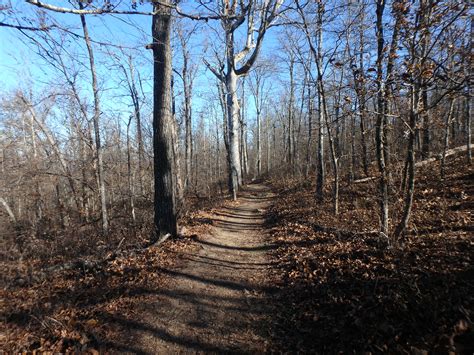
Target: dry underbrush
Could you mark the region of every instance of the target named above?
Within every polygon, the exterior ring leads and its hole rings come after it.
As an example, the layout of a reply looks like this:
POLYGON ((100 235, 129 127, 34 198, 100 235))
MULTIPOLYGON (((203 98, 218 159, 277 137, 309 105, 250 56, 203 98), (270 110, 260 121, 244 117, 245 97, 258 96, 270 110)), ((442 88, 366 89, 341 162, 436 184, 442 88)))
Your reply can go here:
POLYGON ((33 244, 28 247, 30 251, 19 260, 13 255, 9 258, 3 258, 2 264, 8 272, 3 273, 3 285, 0 291, 1 306, 0 311, 1 322, 0 343, 0 350, 15 352, 25 351, 84 352, 93 353, 107 351, 134 351, 120 343, 121 334, 125 334, 129 325, 119 322, 133 310, 135 305, 164 286, 164 274, 159 271, 178 263, 180 253, 192 248, 191 237, 205 232, 208 227, 207 219, 208 213, 205 211, 189 212, 182 218, 182 236, 169 240, 158 247, 143 248, 146 232, 127 236, 127 230, 114 229, 114 233, 106 238, 93 234, 81 234, 85 245, 81 250, 79 240, 75 241, 74 232, 64 235, 69 241, 51 239, 49 251, 47 242, 41 238, 29 236, 29 241, 39 247, 36 258, 33 244), (71 259, 82 261, 83 268, 61 269, 51 268, 51 265, 64 265, 70 263, 71 259), (61 255, 59 247, 67 244, 68 249, 61 255))
POLYGON ((471 215, 473 204, 473 172, 463 156, 449 161, 447 169, 448 175, 444 183, 439 182, 437 163, 423 168, 418 174, 415 199, 409 233, 404 242, 395 247, 386 248, 375 242, 370 233, 359 233, 377 230, 378 224, 375 182, 342 187, 340 216, 334 217, 330 200, 317 204, 314 200, 314 185, 306 183, 274 184, 281 192, 269 214, 269 222, 272 227, 272 237, 277 246, 272 256, 279 261, 281 271, 275 281, 279 287, 271 333, 275 350, 332 353, 340 351, 347 353, 356 352, 425 353, 429 351, 444 353, 451 351, 471 354, 474 350, 473 312, 474 300, 474 271, 473 266, 474 239, 471 215))

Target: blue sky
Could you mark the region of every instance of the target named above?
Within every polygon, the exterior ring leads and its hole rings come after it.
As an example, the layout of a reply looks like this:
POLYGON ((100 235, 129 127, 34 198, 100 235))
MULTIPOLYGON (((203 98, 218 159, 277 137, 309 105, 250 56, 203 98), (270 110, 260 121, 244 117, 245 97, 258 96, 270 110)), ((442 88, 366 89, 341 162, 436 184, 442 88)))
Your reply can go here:
MULTIPOLYGON (((0 27, 0 92, 7 93, 20 87, 27 90, 31 87, 35 91, 41 93, 51 89, 59 76, 57 71, 36 55, 31 41, 17 30, 0 27)), ((139 59, 137 65, 143 77, 151 78, 151 52, 145 49, 145 45, 150 42, 151 16, 133 15, 118 15, 106 14, 86 17, 91 37, 94 41, 118 44, 124 47, 125 52, 133 52, 139 59)), ((219 42, 217 34, 222 31, 217 20, 206 23, 201 23, 192 42, 193 59, 200 67, 195 83, 193 101, 194 117, 208 110, 209 102, 217 103, 217 98, 214 94, 216 79, 204 66, 201 58, 203 51, 219 42)), ((125 86, 119 82, 111 60, 107 51, 117 51, 114 47, 102 46, 94 43, 97 66, 101 86, 102 110, 113 116, 120 111, 126 120, 131 110, 131 103, 123 89, 125 86)), ((0 21, 17 24, 18 18, 23 25, 28 25, 27 19, 36 19, 41 16, 41 10, 22 1, 0 0, 0 5, 12 5, 10 13, 0 12, 0 21)), ((77 39, 70 43, 71 53, 82 63, 82 91, 90 91, 90 77, 83 40, 77 39)), ((268 30, 261 56, 276 63, 279 50, 278 28, 268 30)), ((63 26, 78 34, 82 34, 79 16, 72 14, 64 14, 47 11, 45 13, 63 26)), ((247 114, 250 121, 254 119, 254 105, 252 99, 247 98, 247 114)), ((48 0, 49 3, 59 6, 70 7, 70 2, 63 0, 48 0)), ((272 81, 272 88, 276 89, 281 85, 281 72, 272 81)), ((138 10, 151 12, 151 4, 138 5, 138 10)), ((176 49, 174 61, 176 67, 180 67, 180 52, 176 49)), ((145 93, 151 101, 151 86, 145 85, 145 93)), ((181 83, 179 77, 174 78, 180 92, 181 83)), ((58 37, 62 32, 55 29, 51 33, 58 37)), ((128 8, 128 1, 123 1, 124 6, 128 8)), ((27 33, 34 37, 36 32, 27 33)), ((188 25, 192 21, 184 20, 188 25)), ((92 97, 90 92, 86 97, 92 97)), ((152 109, 148 106, 148 113, 152 109)), ((220 113, 219 109, 213 111, 220 113)), ((247 93, 251 92, 247 87, 247 93)), ((179 105, 180 96, 177 100, 179 105)))

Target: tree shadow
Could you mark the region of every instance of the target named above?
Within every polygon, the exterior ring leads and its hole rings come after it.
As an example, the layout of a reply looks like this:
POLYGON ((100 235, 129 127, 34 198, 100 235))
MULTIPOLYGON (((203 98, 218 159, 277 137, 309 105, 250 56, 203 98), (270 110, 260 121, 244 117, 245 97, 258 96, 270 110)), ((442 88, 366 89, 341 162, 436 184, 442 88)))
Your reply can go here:
MULTIPOLYGON (((187 349, 197 351, 215 352, 220 353, 228 350, 210 343, 196 340, 196 339, 183 336, 177 336, 165 329, 132 319, 126 318, 125 317, 103 312, 103 313, 97 315, 101 320, 110 324, 114 324, 123 329, 133 332, 135 331, 144 332, 167 343, 176 344, 183 346, 187 349)), ((116 342, 105 342, 106 346, 111 349, 129 351, 128 347, 116 342)), ((132 348, 131 351, 141 354, 148 354, 149 352, 144 351, 139 348, 132 348)))
POLYGON ((470 316, 474 301, 471 295, 474 282, 474 270, 464 249, 473 247, 466 241, 459 241, 447 248, 447 253, 442 253, 438 250, 430 250, 429 241, 421 242, 418 248, 383 250, 370 246, 363 240, 348 240, 343 236, 322 234, 308 243, 300 235, 281 243, 279 253, 289 257, 288 251, 296 247, 304 252, 302 256, 294 255, 293 261, 286 266, 275 297, 274 321, 267 323, 271 340, 279 351, 310 353, 383 353, 406 353, 406 346, 413 352, 425 349, 433 353, 447 353, 455 348, 458 353, 471 353, 474 349, 474 333, 472 328, 462 335, 455 332, 457 322, 470 316))
POLYGON ((265 244, 257 246, 249 247, 232 246, 219 244, 214 243, 203 240, 199 239, 201 240, 197 240, 197 244, 198 243, 216 248, 228 250, 246 251, 249 252, 267 251, 272 250, 276 248, 276 246, 271 244, 265 244))

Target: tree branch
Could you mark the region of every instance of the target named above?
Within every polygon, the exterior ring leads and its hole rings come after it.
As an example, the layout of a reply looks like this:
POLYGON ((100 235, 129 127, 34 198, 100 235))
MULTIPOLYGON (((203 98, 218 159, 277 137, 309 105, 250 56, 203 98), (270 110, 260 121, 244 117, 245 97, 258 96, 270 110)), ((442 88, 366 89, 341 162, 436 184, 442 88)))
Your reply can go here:
MULTIPOLYGON (((28 3, 34 5, 38 7, 57 12, 64 13, 68 13, 80 15, 94 15, 103 14, 110 13, 108 14, 131 15, 153 15, 156 13, 154 12, 122 10, 115 10, 115 8, 109 6, 93 9, 78 9, 61 7, 42 2, 38 0, 24 0, 28 3)), ((191 14, 183 12, 178 6, 161 2, 159 1, 153 0, 153 3, 175 10, 178 15, 194 20, 202 20, 206 21, 211 20, 217 20, 222 19, 222 16, 214 15, 209 15, 191 14)), ((232 17, 227 18, 234 18, 234 16, 230 16, 232 17)))
POLYGON ((203 59, 203 61, 206 66, 220 81, 224 81, 225 78, 224 77, 221 73, 219 73, 217 69, 213 67, 212 66, 206 59, 203 59))
POLYGON ((19 30, 38 31, 48 31, 53 28, 58 27, 55 25, 46 26, 40 27, 34 27, 19 25, 15 25, 2 22, 0 22, 0 27, 14 28, 15 29, 19 30))

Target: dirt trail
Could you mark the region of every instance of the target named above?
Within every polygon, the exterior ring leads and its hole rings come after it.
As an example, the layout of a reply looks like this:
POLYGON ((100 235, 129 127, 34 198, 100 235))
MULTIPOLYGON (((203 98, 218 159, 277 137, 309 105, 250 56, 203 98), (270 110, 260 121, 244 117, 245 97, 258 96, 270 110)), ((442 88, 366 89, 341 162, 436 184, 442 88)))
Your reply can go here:
POLYGON ((268 243, 263 225, 265 208, 269 205, 272 195, 269 189, 262 185, 251 185, 246 187, 235 206, 222 208, 213 215, 212 231, 207 235, 200 235, 196 241, 196 251, 184 255, 185 262, 182 268, 171 270, 160 270, 169 275, 165 288, 156 294, 152 303, 143 304, 138 312, 142 318, 139 323, 131 326, 132 338, 137 341, 133 346, 133 351, 149 354, 163 353, 240 352, 260 352, 265 349, 264 330, 259 326, 265 320, 269 312, 265 281, 267 273, 271 267, 266 252, 272 247, 268 243))

